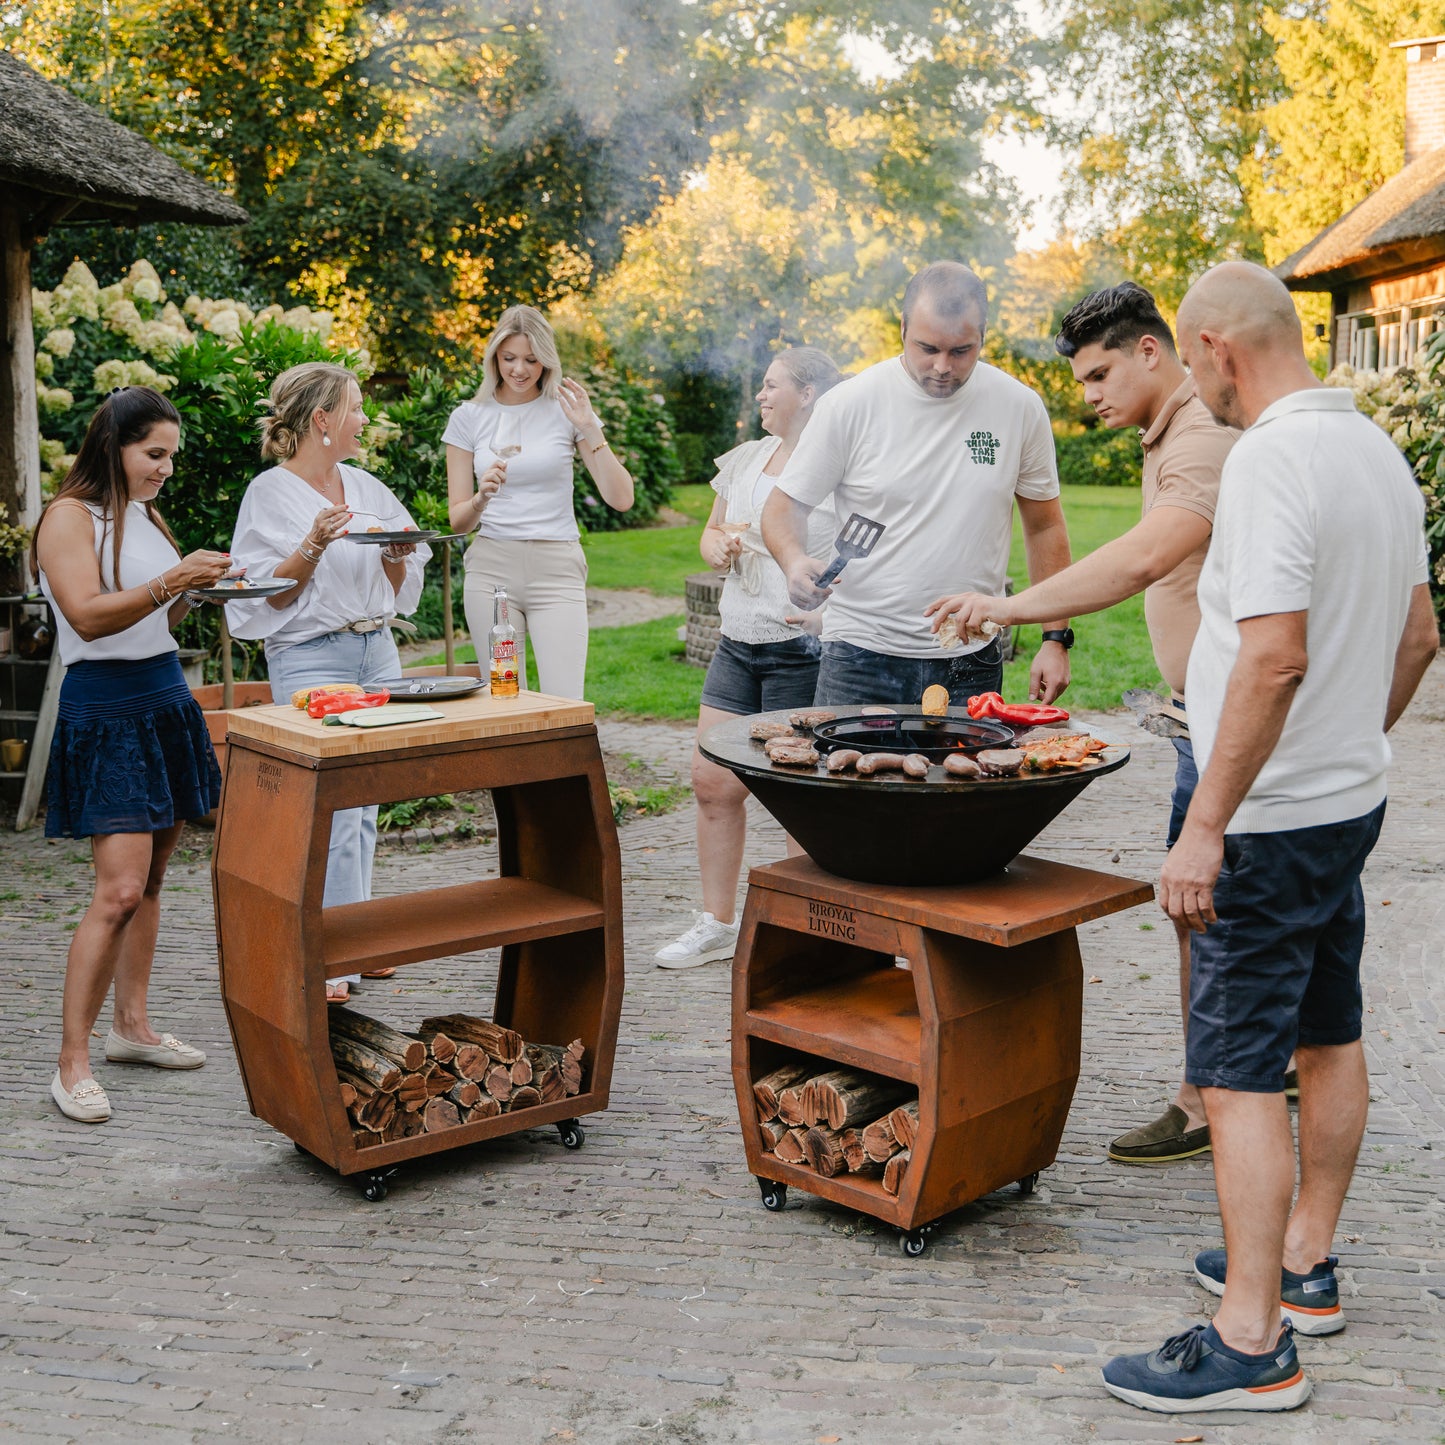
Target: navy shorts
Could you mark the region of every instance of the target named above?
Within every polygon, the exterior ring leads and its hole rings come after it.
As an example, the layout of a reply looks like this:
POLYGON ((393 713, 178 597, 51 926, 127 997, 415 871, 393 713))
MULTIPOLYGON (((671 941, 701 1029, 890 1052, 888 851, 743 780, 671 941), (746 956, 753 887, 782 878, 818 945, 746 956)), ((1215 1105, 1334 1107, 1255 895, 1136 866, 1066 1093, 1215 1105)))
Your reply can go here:
POLYGON ((1166 848, 1172 848, 1179 838, 1198 779, 1198 774, 1190 738, 1186 736, 1170 738, 1176 752, 1176 773, 1171 799, 1171 812, 1166 839, 1166 848))
POLYGON ((908 657, 880 654, 840 640, 824 641, 815 703, 821 707, 879 704, 919 706, 924 689, 935 684, 946 687, 952 704, 962 706, 970 696, 1002 689, 1002 644, 995 638, 979 650, 958 656, 908 657))
POLYGON ((1360 873, 1380 833, 1386 805, 1382 803, 1371 813, 1343 822, 1280 832, 1225 835, 1223 865, 1213 894, 1217 921, 1203 934, 1191 935, 1190 1003, 1186 1045, 1186 1081, 1197 1086, 1261 1093, 1282 1093, 1286 1068, 1296 1046, 1339 1046, 1361 1039, 1362 1001, 1359 971, 1366 926, 1360 873))
POLYGON ((772 643, 747 644, 720 636, 706 674, 701 699, 703 705, 740 716, 791 708, 804 708, 812 706, 818 673, 820 644, 812 635, 805 635, 772 643))

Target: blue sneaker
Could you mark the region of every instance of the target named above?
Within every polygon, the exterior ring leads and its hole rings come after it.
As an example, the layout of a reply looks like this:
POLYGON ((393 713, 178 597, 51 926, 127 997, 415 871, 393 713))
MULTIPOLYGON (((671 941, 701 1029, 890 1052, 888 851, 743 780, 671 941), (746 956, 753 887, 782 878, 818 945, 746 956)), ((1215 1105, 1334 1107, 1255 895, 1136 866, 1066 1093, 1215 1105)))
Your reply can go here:
MULTIPOLYGON (((1298 1335, 1321 1336, 1336 1333, 1345 1328, 1345 1318, 1340 1304, 1337 1278, 1334 1271, 1339 1258, 1331 1255, 1306 1274, 1298 1274, 1282 1268, 1281 1311, 1298 1335)), ((1195 1277, 1199 1283, 1216 1295, 1224 1295, 1226 1271, 1226 1251, 1221 1248, 1201 1251, 1194 1260, 1195 1277)))
POLYGON ((1220 1409, 1279 1411, 1296 1408, 1310 1396, 1311 1385, 1300 1366, 1290 1327, 1286 1322, 1274 1349, 1262 1355, 1242 1354, 1224 1343, 1212 1324, 1196 1326, 1167 1340, 1158 1350, 1145 1354, 1115 1357, 1102 1369, 1103 1383, 1112 1394, 1140 1408, 1163 1413, 1181 1413, 1220 1409))

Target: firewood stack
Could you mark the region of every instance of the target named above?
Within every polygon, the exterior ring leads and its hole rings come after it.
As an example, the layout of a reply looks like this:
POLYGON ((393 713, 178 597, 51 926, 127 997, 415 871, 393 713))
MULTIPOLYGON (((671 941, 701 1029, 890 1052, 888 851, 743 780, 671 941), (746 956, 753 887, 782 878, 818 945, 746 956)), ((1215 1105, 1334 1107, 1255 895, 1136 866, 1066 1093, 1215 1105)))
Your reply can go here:
POLYGON ((887 1195, 900 1194, 918 1127, 918 1095, 899 1081, 850 1069, 830 1069, 818 1073, 814 1064, 785 1064, 752 1084, 765 1151, 790 1164, 815 1169, 827 1178, 849 1172, 880 1180, 887 1195))
POLYGON ((782 1066, 753 1083, 753 1092, 758 1109, 763 1148, 785 1163, 808 1167, 829 1178, 848 1172, 880 1179, 885 1193, 897 1197, 902 1187, 918 1128, 919 1110, 917 1095, 898 1081, 845 1068, 817 1071, 815 1065, 795 1063, 782 1066))
POLYGON ((353 1137, 358 1148, 429 1133, 574 1096, 581 1092, 585 1049, 580 1039, 566 1046, 527 1043, 517 1032, 481 1018, 458 1014, 425 1018, 415 1034, 407 1034, 348 1008, 329 1009, 331 1053, 336 1063, 342 1101, 353 1124, 353 1137))

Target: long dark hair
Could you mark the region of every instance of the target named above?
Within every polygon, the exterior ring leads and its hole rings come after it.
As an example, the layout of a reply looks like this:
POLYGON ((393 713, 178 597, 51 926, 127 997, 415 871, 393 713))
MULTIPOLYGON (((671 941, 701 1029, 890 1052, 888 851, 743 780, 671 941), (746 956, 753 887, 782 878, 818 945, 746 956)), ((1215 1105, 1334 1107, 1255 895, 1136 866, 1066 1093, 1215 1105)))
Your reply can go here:
MULTIPOLYGON (((148 386, 128 386, 112 392, 94 413, 75 460, 35 526, 31 547, 31 572, 39 575, 38 536, 46 515, 56 502, 69 499, 99 507, 112 529, 113 563, 112 580, 115 590, 120 590, 120 561, 125 517, 130 498, 121 455, 123 447, 144 440, 157 424, 168 422, 180 426, 180 415, 168 399, 148 386)), ((148 517, 180 552, 174 536, 150 500, 143 504, 148 517)))

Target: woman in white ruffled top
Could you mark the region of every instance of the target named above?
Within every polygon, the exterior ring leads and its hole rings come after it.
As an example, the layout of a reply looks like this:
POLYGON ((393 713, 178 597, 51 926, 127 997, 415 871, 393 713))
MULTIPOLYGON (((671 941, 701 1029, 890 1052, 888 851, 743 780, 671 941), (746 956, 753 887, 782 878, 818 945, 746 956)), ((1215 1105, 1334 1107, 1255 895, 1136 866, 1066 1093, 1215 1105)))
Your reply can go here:
MULTIPOLYGON (((820 656, 816 615, 801 616, 788 598, 785 578, 764 544, 759 526, 762 508, 806 426, 817 398, 843 378, 830 356, 814 347, 799 347, 779 353, 770 364, 757 397, 765 438, 745 443, 716 459, 715 502, 700 541, 700 554, 712 569, 728 571, 720 602, 720 636, 705 680, 699 712, 699 735, 728 717, 812 705, 820 656)), ((709 761, 695 748, 692 767, 703 911, 693 925, 654 956, 661 968, 688 968, 733 955, 737 937, 736 895, 745 842, 747 789, 732 772, 709 761)), ((831 504, 823 504, 809 516, 809 555, 828 556, 837 527, 831 504)))

